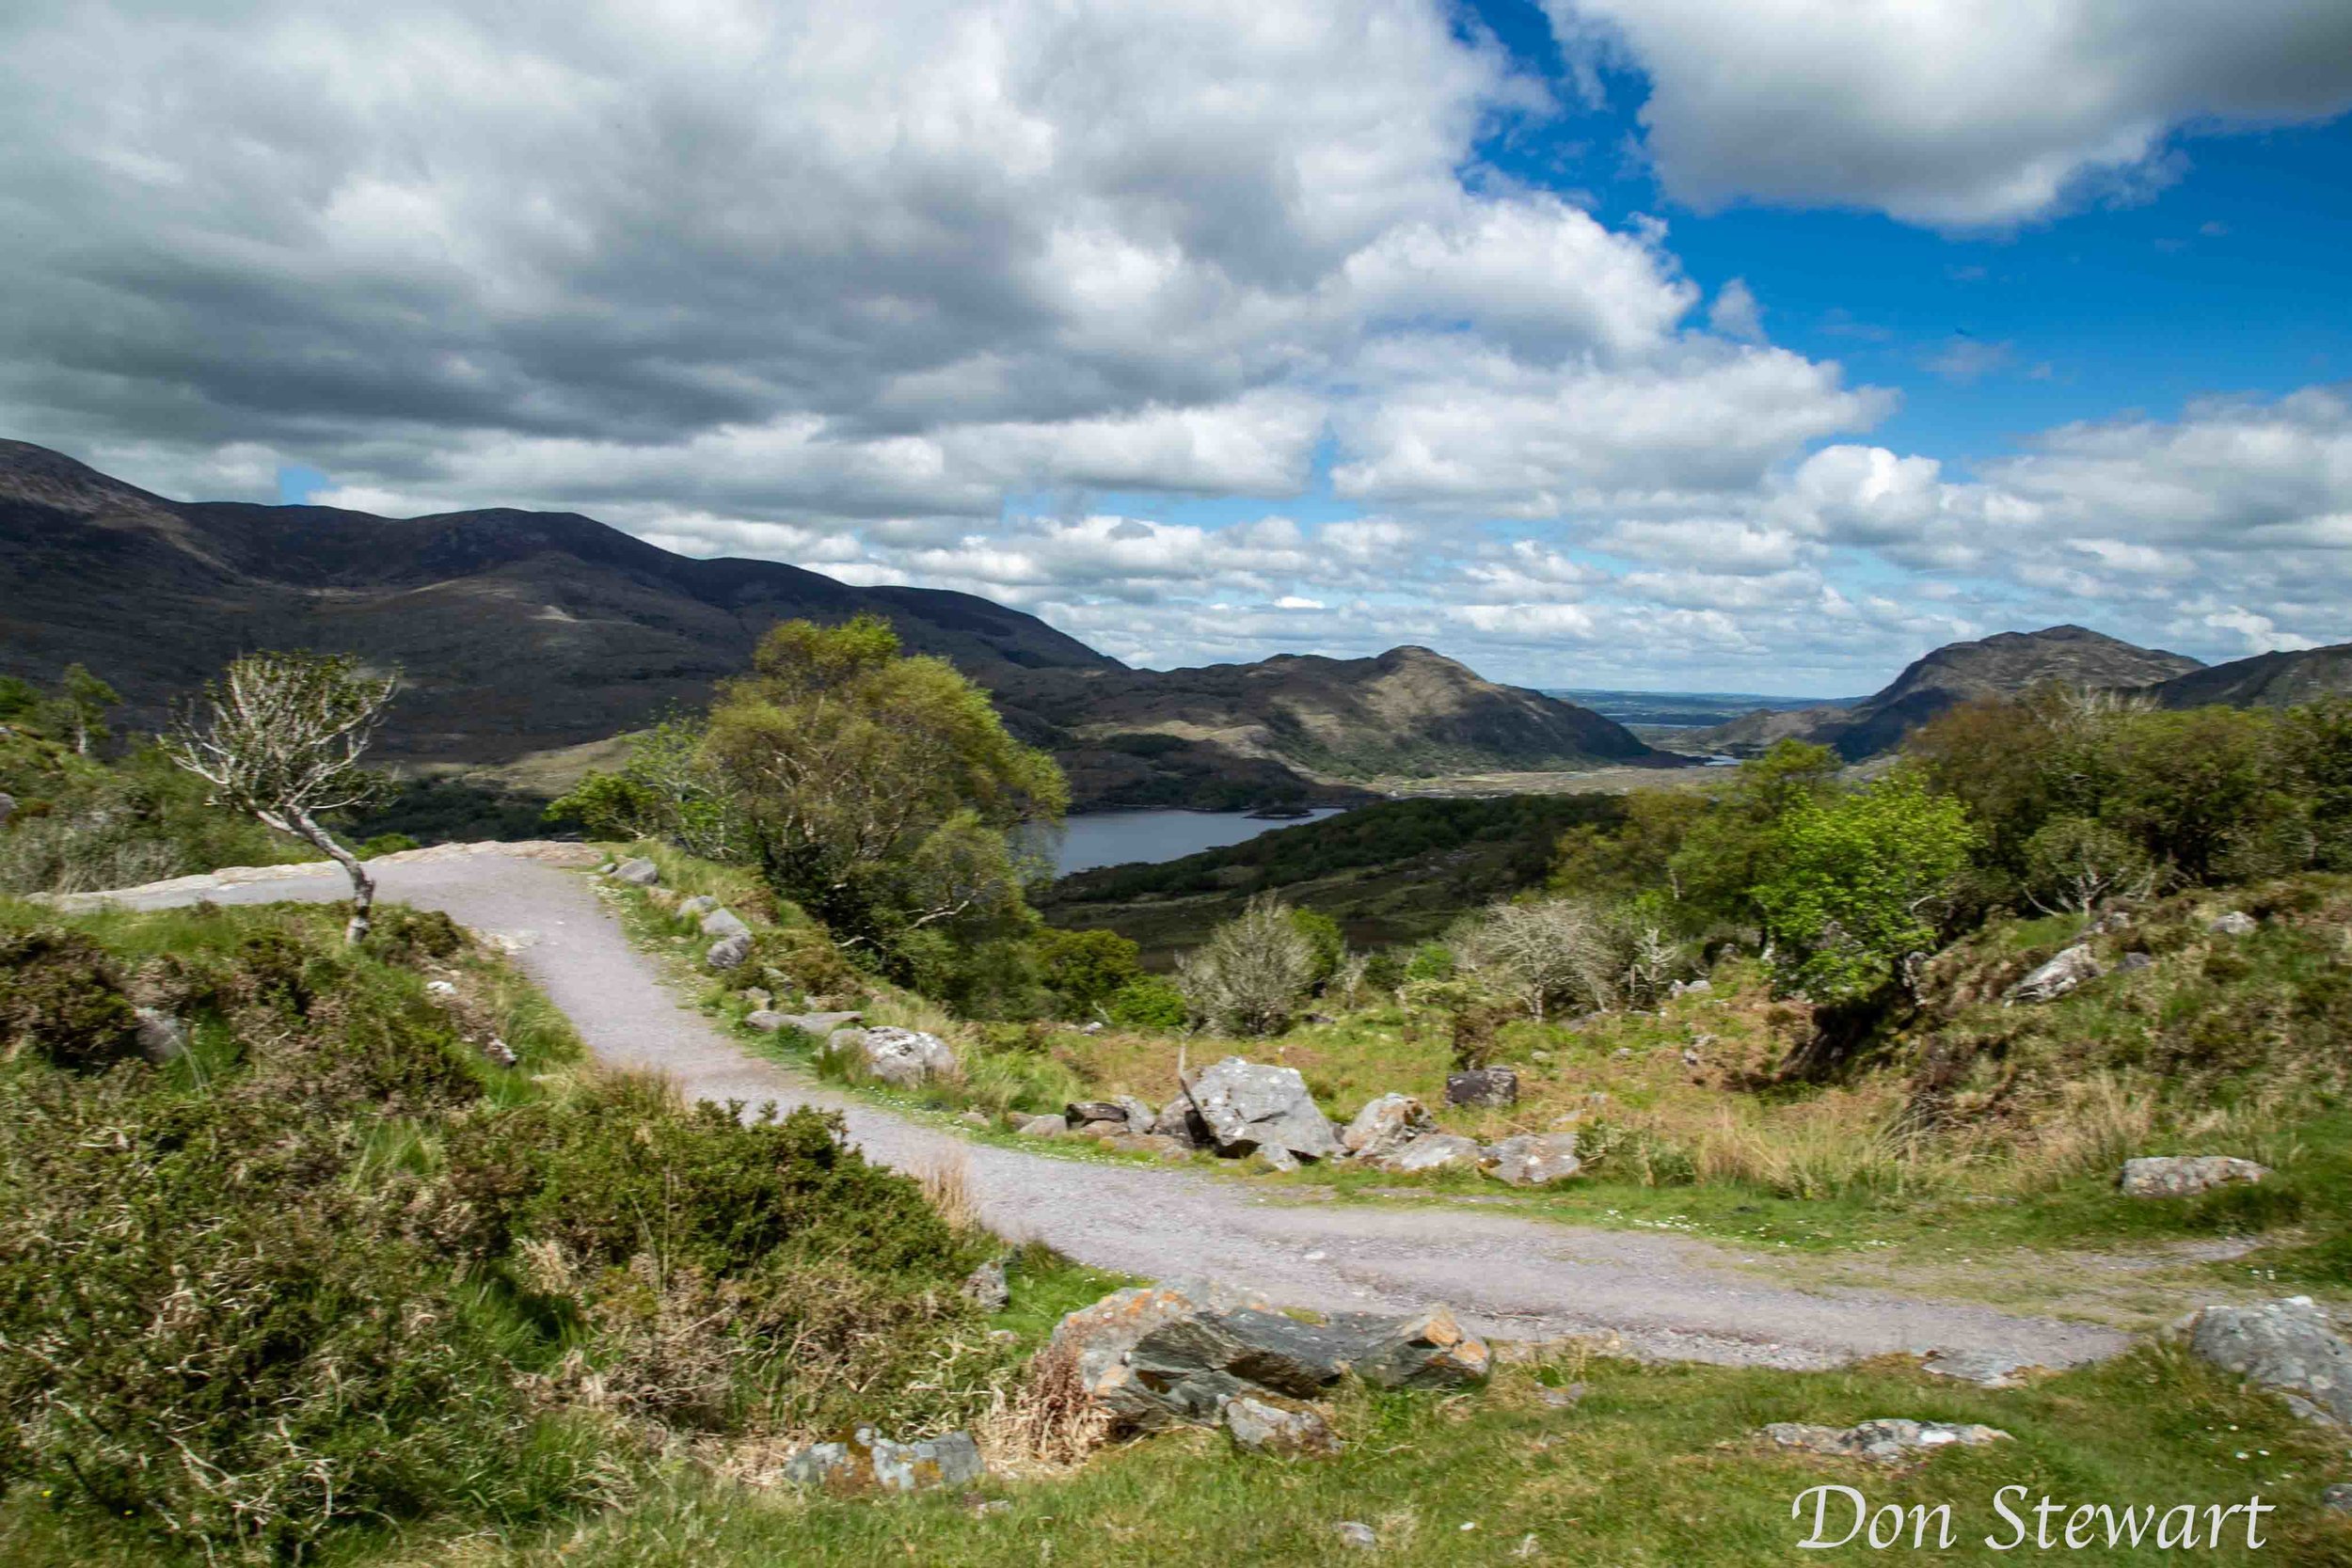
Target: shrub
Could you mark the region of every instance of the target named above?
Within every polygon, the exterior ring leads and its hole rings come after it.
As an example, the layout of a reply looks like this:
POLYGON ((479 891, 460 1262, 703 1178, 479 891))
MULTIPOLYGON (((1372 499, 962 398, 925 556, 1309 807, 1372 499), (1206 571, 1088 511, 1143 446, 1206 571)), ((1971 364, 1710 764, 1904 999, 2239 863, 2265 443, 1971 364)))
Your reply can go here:
POLYGON ((1454 945, 1462 966, 1489 986, 1509 995, 1539 1023, 1552 1006, 1572 1001, 1606 1007, 1613 1001, 1617 969, 1611 938, 1591 908, 1579 899, 1554 897, 1521 903, 1498 903, 1465 926, 1454 945))
POLYGON ((1046 927, 1036 934, 1035 944, 1042 983, 1052 991, 1065 1017, 1085 1018, 1105 1006, 1116 993, 1140 977, 1139 948, 1135 942, 1110 929, 1073 931, 1046 927))
POLYGON ((1105 1007, 1112 1022, 1130 1027, 1171 1030, 1183 1027, 1187 1018, 1185 994, 1175 983, 1159 976, 1141 976, 1120 988, 1109 1000, 1105 1007))
POLYGON ((0 937, 0 1041, 11 1054, 29 1048, 57 1066, 86 1070, 101 1069, 135 1052, 137 1019, 103 950, 90 939, 73 931, 52 927, 0 937))
POLYGON ((1191 1010, 1217 1029, 1248 1035, 1280 1033, 1312 985, 1315 956, 1312 942, 1302 933, 1289 907, 1269 895, 1262 895, 1249 903, 1243 914, 1216 928, 1205 944, 1179 959, 1180 985, 1191 1010))

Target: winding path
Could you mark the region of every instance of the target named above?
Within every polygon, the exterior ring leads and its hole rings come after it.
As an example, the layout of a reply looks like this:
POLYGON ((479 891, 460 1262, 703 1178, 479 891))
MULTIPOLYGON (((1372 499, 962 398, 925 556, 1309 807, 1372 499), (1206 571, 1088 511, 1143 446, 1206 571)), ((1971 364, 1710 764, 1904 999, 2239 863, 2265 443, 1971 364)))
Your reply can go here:
MULTIPOLYGON (((547 863, 560 847, 480 846, 413 852, 374 862, 383 897, 443 911, 465 925, 514 940, 521 967, 569 1017, 599 1062, 662 1072, 693 1098, 815 1105, 842 1113, 850 1136, 869 1156, 910 1171, 962 1158, 985 1222, 1006 1237, 1041 1240, 1089 1265, 1149 1277, 1216 1276, 1248 1285, 1282 1301, 1314 1308, 1402 1310, 1444 1300, 1478 1331, 1508 1338, 1613 1334, 1635 1354, 1730 1364, 1818 1369, 1888 1352, 1990 1356, 2003 1363, 2059 1367, 2115 1354, 2127 1341, 2112 1329, 2005 1313, 1986 1307, 1840 1288, 1803 1291, 1739 1269, 1730 1252, 1698 1240, 1578 1227, 1466 1207, 1381 1207, 1295 1202, 1242 1180, 1190 1169, 1099 1164, 981 1144, 866 1103, 750 1053, 677 999, 580 874, 547 863)), ((239 872, 58 901, 152 909, 210 898, 222 903, 334 899, 347 891, 339 870, 326 865, 239 872)))

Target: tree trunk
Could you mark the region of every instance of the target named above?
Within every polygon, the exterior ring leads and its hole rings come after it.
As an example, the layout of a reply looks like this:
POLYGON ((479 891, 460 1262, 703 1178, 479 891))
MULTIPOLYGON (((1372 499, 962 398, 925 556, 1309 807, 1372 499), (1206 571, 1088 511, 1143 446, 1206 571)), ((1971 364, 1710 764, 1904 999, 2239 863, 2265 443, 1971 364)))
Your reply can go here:
POLYGON ((298 834, 342 865, 351 881, 353 889, 353 912, 346 928, 346 942, 358 943, 370 930, 373 903, 375 890, 373 879, 362 862, 316 823, 306 811, 292 815, 292 821, 298 834))

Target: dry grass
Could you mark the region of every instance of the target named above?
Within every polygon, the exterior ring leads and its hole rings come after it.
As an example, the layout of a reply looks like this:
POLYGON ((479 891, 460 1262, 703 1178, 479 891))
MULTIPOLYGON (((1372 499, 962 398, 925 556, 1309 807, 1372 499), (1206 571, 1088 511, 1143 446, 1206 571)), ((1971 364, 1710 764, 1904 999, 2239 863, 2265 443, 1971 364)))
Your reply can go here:
POLYGON ((1009 1391, 1001 1386, 994 1390, 990 1407, 975 1425, 975 1437, 993 1471, 1017 1477, 1065 1472, 1081 1465, 1108 1436, 1108 1416, 1085 1389, 1074 1347, 1048 1343, 1033 1356, 1020 1381, 1009 1391))
POLYGON ((936 1160, 918 1174, 918 1182, 927 1200, 956 1231, 969 1234, 985 1229, 971 1178, 968 1156, 960 1148, 936 1160))

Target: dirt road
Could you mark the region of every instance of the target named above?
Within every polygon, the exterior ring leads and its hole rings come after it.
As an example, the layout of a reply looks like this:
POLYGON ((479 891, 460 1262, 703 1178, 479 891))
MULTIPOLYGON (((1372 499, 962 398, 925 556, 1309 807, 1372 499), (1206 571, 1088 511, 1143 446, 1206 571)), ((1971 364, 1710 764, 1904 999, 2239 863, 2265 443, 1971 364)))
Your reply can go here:
MULTIPOLYGON (((2057 1368, 2117 1354, 2127 1341, 2111 1329, 2000 1312, 1985 1307, 1849 1289, 1802 1290, 1737 1269, 1731 1253, 1698 1240, 1574 1227, 1469 1207, 1380 1207, 1295 1202, 1234 1178, 1183 1168, 1106 1165, 983 1145, 864 1103, 748 1053, 678 999, 625 935, 584 875, 489 846, 471 852, 431 851, 375 862, 384 898, 443 910, 463 924, 519 942, 519 963, 570 1018, 598 1060, 614 1067, 662 1071, 693 1098, 817 1105, 841 1112, 851 1138, 872 1157, 907 1170, 964 1159, 986 1222, 1011 1239, 1039 1239, 1090 1265, 1152 1277, 1217 1276, 1251 1286, 1280 1301, 1320 1309, 1403 1309, 1444 1300, 1480 1331, 1507 1338, 1614 1334, 1635 1354, 1722 1363, 1814 1369, 1886 1352, 1967 1354, 2057 1368)), ((339 871, 284 867, 249 881, 233 873, 105 895, 127 907, 332 899, 347 891, 339 871)))

